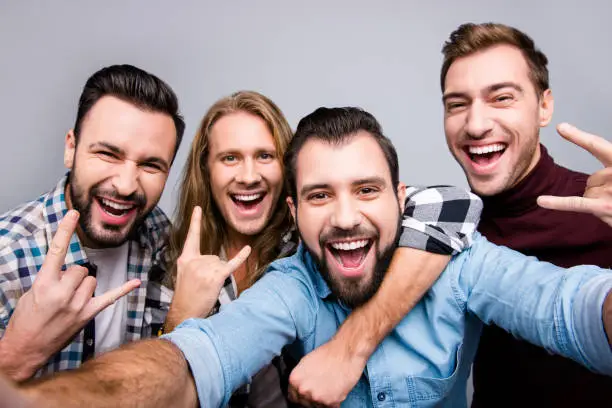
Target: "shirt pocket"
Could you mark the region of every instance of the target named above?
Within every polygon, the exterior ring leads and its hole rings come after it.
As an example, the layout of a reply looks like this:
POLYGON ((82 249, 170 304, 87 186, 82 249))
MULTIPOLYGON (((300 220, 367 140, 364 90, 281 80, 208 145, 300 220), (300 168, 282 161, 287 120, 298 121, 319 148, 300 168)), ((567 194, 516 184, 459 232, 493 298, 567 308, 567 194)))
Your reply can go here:
MULTIPOLYGON (((450 375, 445 378, 438 378, 418 376, 408 376, 406 379, 409 397, 412 406, 421 408, 430 407, 453 406, 450 400, 452 390, 458 377, 459 368, 463 350, 463 344, 460 344, 456 352, 456 358, 454 366, 450 375)), ((465 406, 466 402, 462 400, 462 404, 456 406, 465 406)))

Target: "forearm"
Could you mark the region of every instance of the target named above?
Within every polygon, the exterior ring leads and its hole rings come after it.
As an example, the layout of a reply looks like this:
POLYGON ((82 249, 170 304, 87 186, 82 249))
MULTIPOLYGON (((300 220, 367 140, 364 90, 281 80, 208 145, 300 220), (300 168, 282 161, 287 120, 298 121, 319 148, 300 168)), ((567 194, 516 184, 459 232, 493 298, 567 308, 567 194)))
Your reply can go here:
POLYGON ((181 313, 177 311, 177 308, 172 304, 171 304, 164 323, 164 332, 169 333, 175 329, 184 319, 181 318, 181 313))
POLYGON ((402 319, 419 301, 437 279, 450 260, 450 256, 430 253, 425 251, 409 248, 398 248, 394 255, 386 276, 381 286, 373 298, 361 307, 353 311, 335 335, 334 340, 343 343, 349 353, 354 357, 368 359, 378 345, 402 319))
POLYGON ((23 350, 19 347, 19 344, 14 344, 4 337, 0 339, 0 372, 10 379, 16 382, 24 381, 32 377, 42 365, 46 359, 36 353, 23 350))
POLYGON ((25 383, 22 387, 27 397, 43 406, 56 407, 86 407, 91 408, 111 406, 134 407, 165 407, 169 406, 184 407, 192 407, 197 405, 197 397, 194 383, 187 364, 180 350, 167 340, 156 339, 132 343, 85 363, 81 368, 25 383))

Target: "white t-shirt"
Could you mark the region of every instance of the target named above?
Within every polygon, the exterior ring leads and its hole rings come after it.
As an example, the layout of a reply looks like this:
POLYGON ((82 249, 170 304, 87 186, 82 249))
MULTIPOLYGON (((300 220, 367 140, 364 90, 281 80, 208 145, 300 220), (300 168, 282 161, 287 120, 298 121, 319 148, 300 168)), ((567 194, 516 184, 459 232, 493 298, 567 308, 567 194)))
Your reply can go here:
MULTIPOLYGON (((126 282, 127 278, 128 251, 129 247, 127 242, 119 247, 113 248, 96 249, 84 248, 90 262, 97 266, 96 278, 97 282, 95 293, 96 296, 102 295, 109 290, 120 286, 126 282)), ((98 314, 95 318, 95 354, 97 355, 105 351, 116 348, 120 345, 124 343, 127 329, 126 321, 127 311, 127 298, 124 296, 98 314)))

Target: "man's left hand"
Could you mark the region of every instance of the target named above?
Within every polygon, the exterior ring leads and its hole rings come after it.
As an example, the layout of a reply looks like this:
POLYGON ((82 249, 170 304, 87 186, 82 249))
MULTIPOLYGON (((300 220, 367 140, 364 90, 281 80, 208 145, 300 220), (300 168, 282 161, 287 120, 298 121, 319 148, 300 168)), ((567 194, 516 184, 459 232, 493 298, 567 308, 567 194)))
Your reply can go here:
POLYGON ((583 131, 564 122, 557 127, 559 134, 567 140, 583 148, 589 152, 603 164, 605 168, 594 173, 588 178, 586 188, 582 197, 574 196, 570 197, 540 196, 537 201, 540 206, 544 208, 563 211, 569 211, 593 214, 612 227, 612 143, 601 137, 583 131))
POLYGON ((294 402, 306 407, 339 407, 359 380, 367 363, 367 359, 353 356, 342 342, 333 339, 319 347, 301 359, 299 363, 292 372, 289 379, 289 399, 294 402))

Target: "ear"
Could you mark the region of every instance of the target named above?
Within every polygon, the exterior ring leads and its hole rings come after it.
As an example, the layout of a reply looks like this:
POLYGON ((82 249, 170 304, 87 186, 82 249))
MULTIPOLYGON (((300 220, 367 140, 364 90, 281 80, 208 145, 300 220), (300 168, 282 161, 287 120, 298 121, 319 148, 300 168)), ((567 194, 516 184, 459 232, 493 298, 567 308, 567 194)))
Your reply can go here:
POLYGON ((401 183, 398 183, 397 191, 398 203, 400 207, 400 209, 403 213, 405 207, 406 193, 406 186, 404 183, 400 182, 401 183))
POLYGON ((545 127, 550 123, 552 119, 554 108, 554 98, 550 89, 546 89, 541 96, 539 103, 539 127, 545 127))
POLYGON ((70 129, 66 135, 65 139, 64 162, 65 167, 69 169, 73 167, 76 150, 76 140, 73 129, 70 129))
POLYGON ((289 208, 293 219, 297 226, 296 209, 293 199, 289 196, 286 198, 286 202, 289 208))

